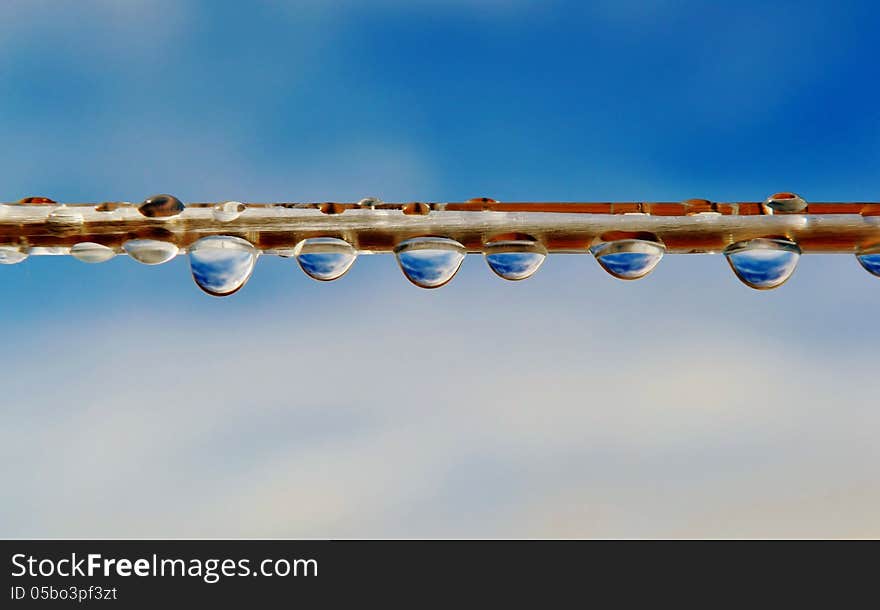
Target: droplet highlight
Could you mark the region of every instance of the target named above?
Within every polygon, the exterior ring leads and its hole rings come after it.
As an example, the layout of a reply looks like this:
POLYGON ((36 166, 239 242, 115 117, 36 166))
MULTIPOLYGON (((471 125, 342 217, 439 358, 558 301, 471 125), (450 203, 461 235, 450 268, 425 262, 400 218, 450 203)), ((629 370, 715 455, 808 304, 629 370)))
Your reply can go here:
POLYGON ((178 254, 179 250, 176 244, 156 240, 144 239, 137 239, 128 241, 123 244, 123 248, 131 258, 141 263, 148 265, 156 265, 164 263, 172 259, 178 254))
POLYGON ((213 207, 213 217, 220 222, 229 222, 236 219, 245 211, 246 207, 243 203, 235 201, 228 201, 226 202, 219 203, 213 207))
POLYGON ((233 294, 243 287, 251 277, 259 253, 253 245, 244 239, 232 236, 209 236, 196 241, 189 249, 189 258, 193 279, 200 289, 213 296, 223 297, 233 294))
POLYGON ((759 238, 736 243, 725 249, 724 253, 731 267, 739 279, 749 287, 761 290, 765 290, 775 288, 783 284, 794 272, 801 254, 801 250, 797 244, 787 239, 769 238, 759 238))
POLYGON ((104 245, 92 242, 81 242, 71 247, 70 252, 71 256, 83 262, 92 264, 104 262, 114 257, 117 253, 111 248, 104 245))
POLYGON ((533 240, 500 240, 485 244, 484 249, 485 260, 492 271, 501 278, 512 281, 520 281, 531 277, 541 266, 545 261, 547 252, 543 245, 533 240))
POLYGON ((592 246, 590 250, 602 268, 616 278, 626 280, 635 280, 646 276, 655 268, 662 258, 666 250, 664 245, 654 241, 638 239, 622 239, 600 243, 592 246))
POLYGON ((326 237, 306 239, 298 243, 294 250, 294 255, 302 270, 310 277, 319 281, 330 281, 340 278, 351 268, 357 257, 357 253, 354 247, 342 239, 326 237))
POLYGON ((182 213, 185 208, 184 204, 174 196, 164 194, 160 195, 156 195, 145 200, 137 209, 143 216, 151 218, 168 218, 176 216, 182 213))
POLYGON ((422 288, 431 289, 441 287, 450 281, 458 271, 467 252, 464 246, 455 240, 439 237, 420 237, 406 240, 395 246, 395 254, 400 268, 409 281, 422 288))
POLYGON ((17 264, 23 261, 28 257, 28 253, 21 247, 13 245, 2 245, 0 248, 0 264, 7 265, 17 264))

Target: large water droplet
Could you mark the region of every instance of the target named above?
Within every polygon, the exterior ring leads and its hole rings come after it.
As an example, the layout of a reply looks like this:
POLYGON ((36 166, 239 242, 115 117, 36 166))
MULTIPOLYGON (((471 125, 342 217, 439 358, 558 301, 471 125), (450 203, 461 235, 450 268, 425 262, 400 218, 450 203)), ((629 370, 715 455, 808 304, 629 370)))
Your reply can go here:
POLYGON ((252 274, 259 252, 246 240, 231 236, 209 236, 196 241, 189 249, 189 258, 193 277, 197 285, 208 294, 215 296, 227 296, 233 294, 246 284, 252 274))
POLYGON ((622 239, 600 243, 589 248, 603 269, 616 278, 627 280, 634 280, 644 277, 652 271, 662 258, 665 252, 665 246, 657 242, 639 239, 622 239))
POLYGON ((859 251, 856 255, 857 259, 863 268, 874 276, 880 277, 880 245, 859 251))
POLYGON ((787 239, 767 238, 758 238, 733 244, 725 249, 724 253, 731 267, 739 279, 749 287, 762 290, 776 288, 785 282, 791 275, 795 269, 802 251, 797 244, 787 239))
POLYGON ((144 239, 136 239, 127 241, 123 244, 123 248, 131 258, 141 263, 149 265, 155 265, 167 262, 173 258, 178 254, 178 248, 175 244, 156 240, 144 239))
POLYGON ((406 277, 415 285, 424 288, 437 288, 446 284, 453 278, 459 269, 466 254, 466 248, 460 243, 451 239, 439 237, 420 237, 406 240, 395 246, 395 253, 401 269, 406 277))
POLYGON ((225 202, 219 203, 213 207, 213 215, 215 219, 221 222, 228 222, 236 219, 245 211, 246 207, 243 203, 235 201, 229 201, 225 202))
POLYGON ((70 252, 71 256, 83 262, 90 263, 99 263, 104 262, 114 257, 117 253, 111 248, 104 245, 92 242, 82 242, 71 247, 70 252))
POLYGON ((168 218, 176 216, 183 212, 185 208, 184 204, 174 196, 164 194, 151 197, 145 200, 137 209, 143 216, 153 218, 168 218))
POLYGON ((546 259, 546 248, 541 244, 533 240, 520 240, 501 240, 487 243, 484 247, 484 256, 491 270, 503 279, 517 281, 528 278, 534 274, 546 259))
POLYGON ((321 281, 331 281, 339 278, 347 272, 355 261, 357 254, 353 246, 342 239, 324 237, 306 239, 298 243, 294 250, 294 255, 303 271, 312 278, 321 281))
POLYGON ((28 253, 21 247, 12 245, 2 245, 0 248, 0 264, 9 265, 19 263, 26 259, 28 257, 28 253))

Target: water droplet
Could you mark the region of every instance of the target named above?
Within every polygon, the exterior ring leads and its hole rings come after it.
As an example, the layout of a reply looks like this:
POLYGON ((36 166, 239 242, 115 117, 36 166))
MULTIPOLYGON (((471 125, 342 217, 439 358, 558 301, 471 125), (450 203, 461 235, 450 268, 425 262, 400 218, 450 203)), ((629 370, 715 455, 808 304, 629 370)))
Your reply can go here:
POLYGON ((428 204, 420 202, 413 202, 402 205, 402 210, 403 214, 408 215, 424 216, 429 214, 431 210, 428 204))
POLYGON ((346 208, 344 204, 333 202, 325 202, 318 205, 318 208, 322 213, 330 215, 336 215, 344 213, 346 208))
POLYGON ((785 282, 791 275, 795 269, 802 251, 797 244, 787 239, 771 238, 758 238, 733 244, 725 249, 724 253, 731 267, 739 279, 749 287, 762 290, 776 288, 785 282))
POLYGON ((514 281, 524 280, 533 275, 543 263, 546 257, 546 250, 543 245, 533 240, 501 240, 484 244, 484 255, 487 263, 493 272, 504 279, 514 281))
POLYGON ((70 250, 70 254, 75 258, 83 262, 90 263, 99 263, 104 262, 114 257, 117 253, 111 248, 104 245, 92 242, 83 242, 74 245, 70 250))
POLYGON ((764 212, 771 215, 776 212, 790 213, 804 211, 807 207, 807 202, 797 194, 789 192, 780 192, 769 196, 763 203, 764 212))
POLYGON ((874 246, 870 248, 861 250, 856 254, 857 259, 863 268, 874 276, 880 277, 880 246, 874 246))
POLYGON ((424 288, 438 288, 449 282, 455 275, 459 269, 467 253, 465 247, 460 243, 451 239, 439 237, 421 237, 406 240, 397 245, 394 250, 401 269, 406 277, 415 285, 424 288))
POLYGON ((19 203, 24 204, 55 204, 56 202, 50 198, 44 197, 26 197, 19 200, 19 203))
POLYGON ((21 247, 12 245, 2 245, 0 248, 0 264, 9 265, 19 263, 26 259, 28 257, 28 253, 24 251, 21 247))
POLYGON ((176 216, 183 212, 185 208, 184 204, 177 198, 166 194, 153 196, 147 199, 138 207, 138 210, 143 216, 153 218, 168 218, 176 216))
POLYGON ((131 206, 130 202, 108 202, 99 203, 95 208, 95 211, 100 212, 106 213, 110 213, 115 212, 120 209, 131 206))
POLYGON ((654 241, 638 239, 619 239, 594 245, 590 249, 603 269, 616 278, 627 280, 633 280, 641 278, 650 273, 660 261, 665 252, 665 245, 654 241))
POLYGON ((251 276, 259 253, 252 244, 241 238, 230 236, 209 236, 196 241, 189 249, 189 257, 192 274, 197 286, 212 296, 227 296, 236 292, 245 285, 251 276))
POLYGON ((215 219, 221 222, 228 222, 236 219, 245 211, 246 207, 243 203, 235 201, 229 201, 225 202, 219 203, 213 207, 213 215, 215 219))
POLYGON ((357 253, 352 245, 341 239, 324 237, 306 239, 298 243, 294 250, 294 255, 303 271, 312 278, 321 281, 329 281, 337 279, 344 275, 356 260, 357 253))
POLYGON ((123 248, 131 258, 141 263, 149 265, 156 265, 164 263, 175 257, 178 253, 179 249, 175 244, 156 240, 144 239, 136 239, 127 241, 123 244, 123 248))

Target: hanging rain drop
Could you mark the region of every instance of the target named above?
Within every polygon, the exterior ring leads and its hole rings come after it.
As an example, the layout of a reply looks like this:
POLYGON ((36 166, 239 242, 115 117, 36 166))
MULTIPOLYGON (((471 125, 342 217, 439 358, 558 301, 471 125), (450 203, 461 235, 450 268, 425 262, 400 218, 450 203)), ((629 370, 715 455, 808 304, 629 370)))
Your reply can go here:
POLYGON ((857 259, 863 268, 874 276, 880 277, 880 245, 876 245, 869 248, 860 250, 856 255, 857 259))
POLYGON ((664 245, 658 242, 640 239, 621 239, 601 243, 594 245, 590 249, 602 268, 614 277, 625 280, 632 280, 639 279, 647 275, 655 268, 662 258, 666 250, 664 245))
POLYGON ((752 288, 763 290, 775 288, 783 284, 794 272, 801 254, 801 249, 797 244, 787 239, 775 238, 757 238, 751 240, 735 243, 725 249, 724 253, 731 267, 737 276, 743 283, 752 288))
POLYGON ((326 237, 306 239, 298 243, 294 250, 294 255, 302 270, 311 278, 321 281, 331 281, 339 278, 345 274, 356 260, 357 253, 352 245, 341 239, 326 237))
POLYGON ((175 244, 156 240, 146 239, 136 239, 127 241, 123 245, 123 249, 127 252, 130 257, 139 262, 148 265, 156 265, 164 263, 175 257, 178 253, 179 249, 175 244))
POLYGON ((0 264, 7 265, 16 264, 22 262, 28 257, 28 253, 18 246, 10 245, 2 245, 0 248, 0 264))
POLYGON ((92 242, 82 242, 71 247, 70 254, 75 258, 83 262, 90 263, 99 263, 104 262, 114 257, 117 253, 111 248, 104 245, 92 242))
POLYGON ((541 266, 545 261, 547 252, 543 245, 534 240, 526 239, 514 239, 489 242, 484 247, 484 255, 487 263, 492 271, 502 278, 511 281, 519 281, 531 277, 541 266))
POLYGON ((251 276, 259 253, 252 244, 241 238, 230 236, 209 236, 196 241, 189 249, 189 260, 194 281, 205 292, 213 296, 227 296, 236 292, 245 285, 251 276))
POLYGON ((466 254, 466 248, 460 243, 451 239, 439 237, 420 237, 406 240, 397 245, 394 251, 401 269, 406 277, 418 287, 431 289, 443 286, 453 278, 459 269, 466 254))

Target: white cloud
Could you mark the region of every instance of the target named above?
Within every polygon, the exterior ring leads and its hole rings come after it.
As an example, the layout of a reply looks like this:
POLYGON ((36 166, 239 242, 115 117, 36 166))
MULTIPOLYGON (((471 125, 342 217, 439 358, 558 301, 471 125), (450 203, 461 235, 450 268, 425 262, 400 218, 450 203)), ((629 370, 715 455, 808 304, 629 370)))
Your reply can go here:
MULTIPOLYGON (((42 358, 3 383, 18 402, 5 408, 0 455, 9 468, 2 489, 16 492, 1 502, 3 535, 128 536, 312 536, 579 535, 632 536, 723 535, 876 536, 878 450, 872 434, 880 420, 872 400, 870 364, 857 352, 828 345, 823 353, 794 350, 783 365, 776 340, 728 312, 726 325, 684 314, 658 329, 649 319, 611 318, 614 302, 573 310, 537 298, 541 290, 518 285, 519 300, 511 303, 507 285, 491 284, 481 298, 471 275, 440 293, 424 293, 403 284, 392 287, 378 273, 379 292, 360 285, 357 300, 322 301, 320 310, 275 299, 228 309, 214 301, 169 319, 163 311, 129 311, 75 325, 48 326, 31 338, 35 345, 76 345, 78 352, 24 350, 21 359, 42 358), (676 336, 681 319, 691 325, 689 334, 676 336)), ((263 270, 263 281, 293 281, 279 265, 263 270)))

